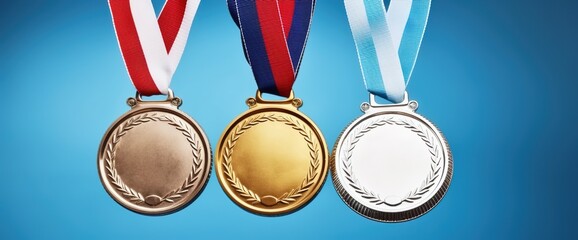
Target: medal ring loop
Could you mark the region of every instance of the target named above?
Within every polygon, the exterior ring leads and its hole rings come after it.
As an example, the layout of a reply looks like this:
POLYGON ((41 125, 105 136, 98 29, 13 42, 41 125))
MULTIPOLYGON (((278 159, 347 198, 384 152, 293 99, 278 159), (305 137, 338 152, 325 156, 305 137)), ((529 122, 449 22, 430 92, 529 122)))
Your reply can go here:
POLYGON ((249 107, 252 107, 258 104, 277 104, 284 105, 288 104, 292 105, 297 108, 301 107, 303 103, 301 99, 297 98, 294 97, 294 91, 292 90, 288 98, 280 100, 267 100, 263 99, 262 95, 263 93, 259 90, 257 90, 255 98, 249 98, 246 102, 249 107))
MULTIPOLYGON (((166 96, 167 96, 166 101, 170 101, 175 98, 174 96, 174 92, 169 88, 167 92, 168 92, 166 96)), ((140 94, 137 90, 135 96, 136 100, 137 100, 141 102, 145 100, 142 99, 142 94, 140 94)))
POLYGON ((376 97, 373 93, 369 93, 369 103, 362 103, 361 108, 362 111, 365 112, 369 109, 371 108, 390 107, 409 106, 411 110, 415 111, 418 109, 419 105, 417 101, 413 100, 410 101, 409 98, 407 91, 404 94, 404 99, 399 103, 386 103, 388 104, 379 103, 376 101, 376 97))
MULTIPOLYGON (((166 100, 161 102, 169 102, 173 105, 177 107, 180 107, 182 104, 182 99, 179 98, 174 96, 174 92, 169 87, 166 100)), ((159 102, 157 101, 145 101, 142 99, 142 95, 137 91, 135 95, 135 98, 130 98, 127 100, 127 104, 132 107, 135 106, 137 102, 159 102)))
POLYGON ((404 94, 404 96, 403 100, 399 103, 389 103, 385 104, 379 103, 376 101, 376 97, 374 94, 370 93, 369 94, 369 100, 372 107, 376 107, 393 106, 402 106, 407 105, 409 101, 409 97, 407 91, 404 94))

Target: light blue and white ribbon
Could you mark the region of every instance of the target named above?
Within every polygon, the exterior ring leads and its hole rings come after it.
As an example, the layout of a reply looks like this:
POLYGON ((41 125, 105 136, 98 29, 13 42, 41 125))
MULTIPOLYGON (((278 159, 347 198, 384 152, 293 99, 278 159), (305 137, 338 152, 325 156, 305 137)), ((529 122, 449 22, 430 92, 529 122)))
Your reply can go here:
POLYGON ((349 21, 355 42, 365 84, 369 92, 395 103, 403 101, 407 84, 410 80, 424 34, 430 10, 431 0, 344 0, 349 21))

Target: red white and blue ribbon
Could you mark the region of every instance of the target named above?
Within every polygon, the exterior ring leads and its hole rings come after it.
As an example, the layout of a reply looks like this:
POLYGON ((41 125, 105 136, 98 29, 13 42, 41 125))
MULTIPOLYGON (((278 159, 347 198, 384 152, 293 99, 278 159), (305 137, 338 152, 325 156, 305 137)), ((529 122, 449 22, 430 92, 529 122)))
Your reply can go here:
POLYGON ((109 4, 117 37, 124 61, 130 77, 134 85, 139 93, 146 96, 162 94, 167 94, 172 77, 179 63, 187 41, 191 25, 201 0, 167 0, 157 20, 151 0, 109 0, 109 4))
POLYGON ((389 100, 395 103, 401 102, 404 98, 407 84, 411 77, 424 34, 430 10, 431 0, 344 0, 350 25, 356 45, 365 83, 369 92, 389 100))
POLYGON ((292 87, 297 75, 307 40, 315 4, 315 0, 227 0, 230 13, 241 32, 246 58, 252 68, 259 90, 263 92, 286 97, 290 95, 292 87))

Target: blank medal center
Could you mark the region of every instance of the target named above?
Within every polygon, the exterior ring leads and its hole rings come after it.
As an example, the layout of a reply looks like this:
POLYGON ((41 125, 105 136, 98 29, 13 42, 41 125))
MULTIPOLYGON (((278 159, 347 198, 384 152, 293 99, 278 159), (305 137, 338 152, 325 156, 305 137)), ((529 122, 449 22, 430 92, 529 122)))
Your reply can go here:
POLYGON ((262 196, 271 195, 277 197, 299 186, 306 176, 311 158, 307 144, 303 137, 295 130, 283 123, 277 122, 265 122, 254 126, 247 130, 238 140, 233 150, 232 159, 232 164, 234 171, 242 183, 256 193, 262 196))
POLYGON ((150 195, 156 195, 161 196, 180 186, 191 171, 193 158, 192 149, 186 139, 179 130, 165 122, 155 121, 151 121, 137 126, 130 130, 122 138, 117 151, 117 159, 116 166, 123 181, 129 186, 145 196, 150 195))
POLYGON ((352 166, 354 175, 357 177, 361 185, 383 197, 387 197, 391 196, 402 197, 406 195, 412 190, 420 186, 428 174, 430 166, 430 154, 427 147, 423 141, 417 134, 402 126, 392 125, 385 125, 376 128, 365 134, 356 145, 352 155, 352 166))

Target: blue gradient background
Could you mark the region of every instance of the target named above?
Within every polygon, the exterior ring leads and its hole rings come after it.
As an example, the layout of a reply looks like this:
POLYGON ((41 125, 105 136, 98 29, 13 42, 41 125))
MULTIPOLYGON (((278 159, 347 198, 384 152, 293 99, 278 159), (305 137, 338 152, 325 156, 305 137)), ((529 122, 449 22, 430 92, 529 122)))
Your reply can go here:
MULTIPOLYGON (((444 132, 451 145, 455 161, 454 180, 444 200, 427 215, 407 223, 385 224, 365 219, 352 211, 341 201, 329 179, 315 200, 299 211, 283 217, 261 217, 245 212, 227 198, 213 173, 206 189, 193 204, 179 212, 163 217, 147 217, 125 210, 108 196, 98 180, 96 154, 100 139, 110 123, 127 110, 125 100, 134 93, 119 52, 106 1, 29 0, 25 1, 2 1, 0 19, 0 83, 2 107, 0 113, 0 239, 159 239, 260 238, 279 239, 321 238, 370 239, 490 239, 577 238, 576 191, 578 116, 576 108, 578 19, 576 1, 489 0, 481 1, 434 1, 429 25, 409 91, 412 98, 420 101, 420 113, 434 121, 444 132)), ((244 100, 254 94, 256 86, 242 52, 238 29, 230 18, 224 0, 204 0, 192 28, 189 44, 171 86, 185 101, 182 109, 192 115, 204 128, 214 146, 228 122, 246 109, 244 100)), ((341 0, 319 0, 305 56, 295 91, 306 102, 302 110, 316 121, 331 146, 345 126, 360 114, 359 104, 367 100, 353 42, 341 0)), ((164 1, 154 0, 159 10, 164 1)))

